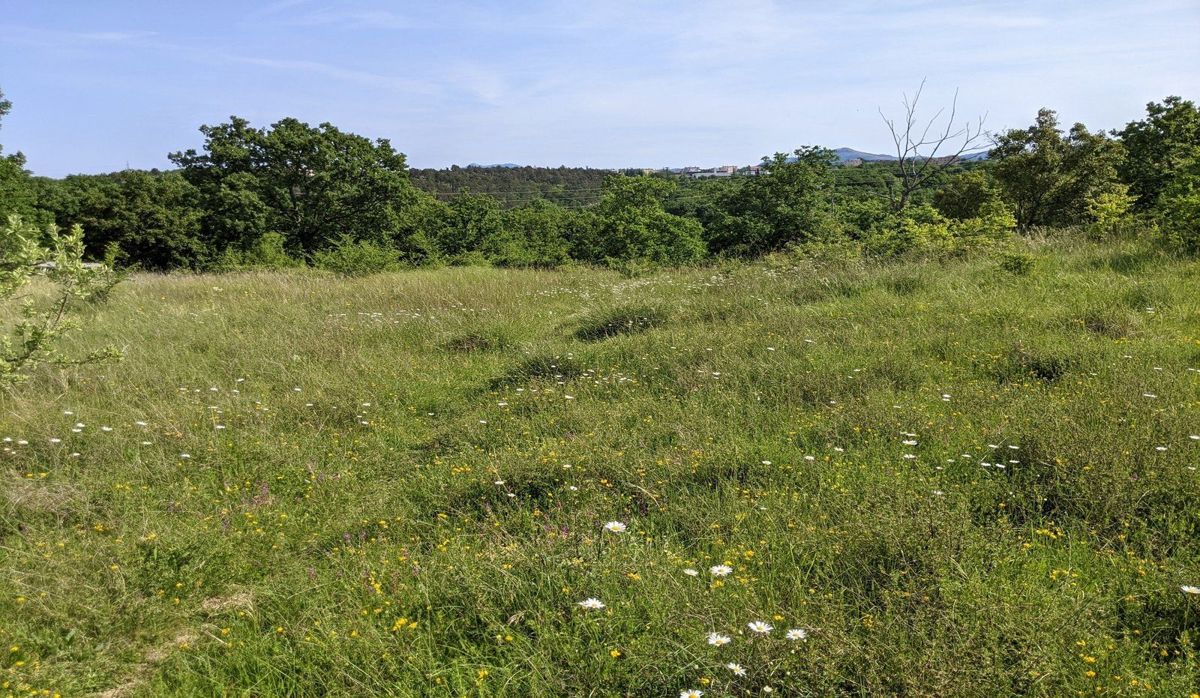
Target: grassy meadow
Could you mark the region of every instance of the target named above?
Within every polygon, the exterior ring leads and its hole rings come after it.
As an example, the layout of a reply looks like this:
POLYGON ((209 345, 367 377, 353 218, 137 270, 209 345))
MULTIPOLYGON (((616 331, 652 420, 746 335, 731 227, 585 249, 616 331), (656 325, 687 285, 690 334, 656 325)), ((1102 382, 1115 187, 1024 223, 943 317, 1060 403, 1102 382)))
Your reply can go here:
POLYGON ((1027 274, 988 255, 955 261, 820 265, 785 257, 628 277, 588 267, 544 272, 470 268, 424 270, 349 279, 313 272, 134 276, 89 313, 69 342, 80 350, 114 342, 126 352, 122 363, 45 371, 0 400, 0 695, 490 696, 869 695, 984 696, 1028 695, 1191 696, 1200 688, 1200 588, 1200 520, 1200 267, 1131 242, 1099 244, 1066 238, 1027 243, 1035 264, 1027 274))

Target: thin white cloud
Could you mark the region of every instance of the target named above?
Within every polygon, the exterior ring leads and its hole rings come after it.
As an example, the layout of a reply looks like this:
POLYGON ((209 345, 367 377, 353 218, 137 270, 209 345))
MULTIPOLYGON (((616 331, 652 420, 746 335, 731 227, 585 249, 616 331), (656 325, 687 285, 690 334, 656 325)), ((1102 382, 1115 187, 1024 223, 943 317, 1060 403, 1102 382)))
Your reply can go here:
POLYGON ((5 35, 5 41, 29 46, 58 47, 85 46, 89 44, 121 44, 141 41, 156 36, 158 32, 137 30, 121 31, 104 31, 82 32, 58 30, 51 30, 26 26, 0 25, 0 34, 5 35))
POLYGON ((434 85, 428 81, 415 80, 373 72, 346 68, 311 60, 278 59, 238 55, 214 55, 206 53, 200 54, 189 52, 194 56, 199 56, 209 62, 227 62, 245 65, 263 67, 277 70, 318 76, 346 82, 397 91, 430 94, 438 91, 434 85))
MULTIPOLYGON (((185 22, 165 21, 162 11, 112 17, 113 24, 81 21, 75 33, 64 19, 50 31, 8 26, 4 44, 34 40, 45 48, 27 52, 25 64, 50 67, 24 87, 67 82, 73 94, 87 94, 90 83, 120 87, 133 109, 173 109, 183 125, 231 112, 264 119, 289 114, 391 139, 419 166, 495 161, 604 166, 754 162, 761 155, 810 143, 880 151, 889 147, 876 107, 895 112, 901 94, 928 77, 927 104, 944 105, 958 87, 963 115, 988 114, 992 130, 1028 125, 1040 105, 1059 109, 1065 124, 1079 120, 1094 129, 1117 127, 1138 116, 1146 102, 1170 94, 1200 97, 1200 47, 1192 35, 1200 22, 1196 0, 1065 0, 1053 4, 1038 0, 675 0, 563 3, 552 0, 441 0, 435 3, 396 3, 379 0, 283 0, 246 12, 227 0, 215 0, 216 6, 183 10, 185 22), (164 35, 133 31, 143 27, 159 29, 164 35)), ((66 162, 77 163, 95 134, 52 135, 39 142, 66 162)), ((97 90, 96 106, 115 123, 123 109, 97 90)), ((122 142, 105 133, 114 152, 140 147, 140 134, 130 132, 122 142)), ((0 62, 25 50, 0 48, 0 62)), ((18 14, 5 18, 15 24, 36 24, 18 14)))

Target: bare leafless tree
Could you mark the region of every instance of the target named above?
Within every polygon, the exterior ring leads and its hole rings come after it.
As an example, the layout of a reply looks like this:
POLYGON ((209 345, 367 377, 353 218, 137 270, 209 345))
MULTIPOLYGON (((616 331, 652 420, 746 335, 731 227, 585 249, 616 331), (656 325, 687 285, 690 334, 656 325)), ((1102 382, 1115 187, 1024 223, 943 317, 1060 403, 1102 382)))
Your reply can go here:
POLYGON ((913 194, 941 170, 963 160, 963 156, 985 140, 984 115, 973 124, 969 120, 958 126, 957 103, 958 91, 956 90, 943 126, 940 122, 947 109, 943 107, 926 121, 918 115, 918 108, 926 82, 924 78, 912 98, 904 94, 902 103, 904 110, 903 120, 899 123, 887 117, 881 107, 879 112, 891 134, 895 145, 899 181, 888 185, 894 210, 901 211, 907 206, 913 194))

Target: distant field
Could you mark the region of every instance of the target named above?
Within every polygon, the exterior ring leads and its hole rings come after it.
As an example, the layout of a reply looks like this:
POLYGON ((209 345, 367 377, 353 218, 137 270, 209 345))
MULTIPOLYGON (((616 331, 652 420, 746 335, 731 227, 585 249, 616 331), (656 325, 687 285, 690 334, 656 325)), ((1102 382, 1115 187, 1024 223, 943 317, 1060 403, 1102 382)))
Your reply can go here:
POLYGON ((1103 695, 1190 696, 1200 688, 1200 588, 1200 540, 1200 267, 1132 245, 1064 241, 1031 245, 1036 262, 1028 276, 1004 271, 996 259, 824 267, 782 258, 635 277, 588 269, 541 272, 464 268, 418 271, 346 280, 313 272, 133 277, 73 337, 81 349, 113 342, 126 348, 124 363, 44 373, 0 402, 0 695, 189 695, 674 696, 693 688, 706 695, 1103 695))

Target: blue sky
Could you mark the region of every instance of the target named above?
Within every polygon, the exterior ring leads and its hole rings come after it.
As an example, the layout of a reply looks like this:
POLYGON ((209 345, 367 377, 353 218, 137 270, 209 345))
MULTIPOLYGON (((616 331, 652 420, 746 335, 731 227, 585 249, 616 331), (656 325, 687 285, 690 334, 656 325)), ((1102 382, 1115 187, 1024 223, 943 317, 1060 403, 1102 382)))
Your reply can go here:
POLYGON ((909 2, 721 0, 576 2, 403 2, 304 0, 236 2, 0 0, 0 87, 15 104, 0 133, 5 152, 23 150, 34 173, 53 176, 136 167, 167 167, 167 152, 201 144, 197 126, 241 115, 262 126, 287 115, 389 140, 417 167, 502 162, 542 165, 638 166, 748 164, 769 153, 811 143, 886 152, 891 145, 877 110, 896 112, 901 94, 928 78, 925 99, 930 106, 946 103, 957 87, 961 115, 985 114, 989 130, 1026 126, 1041 105, 1058 109, 1064 122, 1082 121, 1092 128, 1112 128, 1139 117, 1146 102, 1174 94, 1200 99, 1200 2, 1193 0, 1014 2, 909 2))

